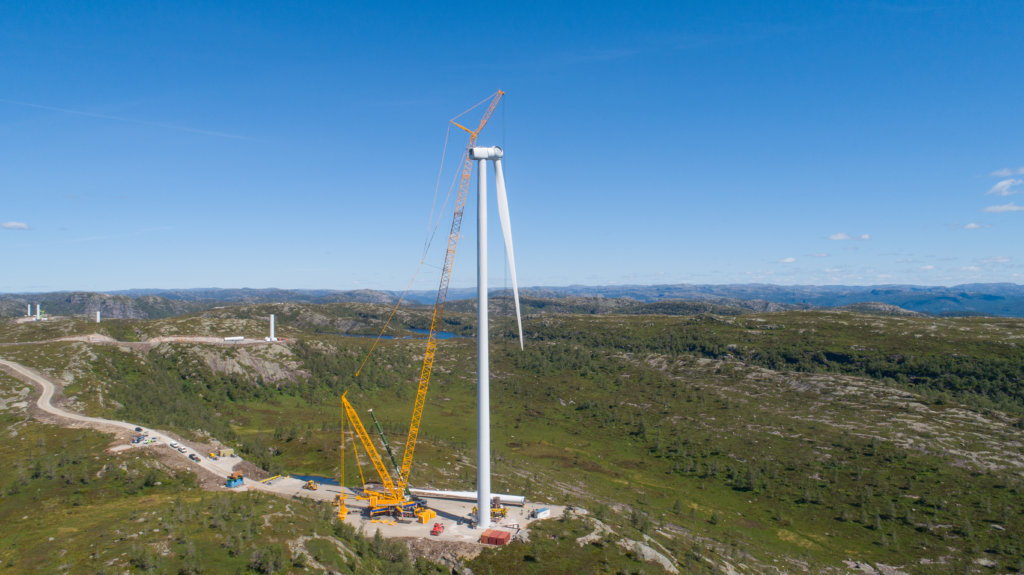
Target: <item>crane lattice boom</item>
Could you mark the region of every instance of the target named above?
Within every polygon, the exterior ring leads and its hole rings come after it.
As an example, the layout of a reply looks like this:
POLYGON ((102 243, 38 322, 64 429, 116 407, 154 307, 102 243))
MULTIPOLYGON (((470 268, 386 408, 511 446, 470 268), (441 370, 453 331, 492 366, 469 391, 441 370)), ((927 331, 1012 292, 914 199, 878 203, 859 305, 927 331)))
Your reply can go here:
POLYGON ((392 479, 359 418, 354 408, 347 399, 347 391, 342 397, 342 404, 347 417, 356 433, 359 437, 367 454, 377 471, 388 494, 396 500, 402 500, 400 494, 403 489, 397 489, 392 479))
POLYGON ((469 157, 468 150, 476 144, 477 137, 491 117, 504 93, 500 90, 494 94, 475 132, 451 120, 453 124, 470 134, 469 141, 463 156, 463 166, 458 194, 456 199, 453 218, 439 287, 432 317, 425 355, 420 375, 410 428, 403 452, 403 457, 398 479, 398 492, 404 491, 407 487, 431 374, 438 343, 437 333, 441 323, 447 297, 448 289, 461 227, 463 213, 471 180, 473 162, 469 157))

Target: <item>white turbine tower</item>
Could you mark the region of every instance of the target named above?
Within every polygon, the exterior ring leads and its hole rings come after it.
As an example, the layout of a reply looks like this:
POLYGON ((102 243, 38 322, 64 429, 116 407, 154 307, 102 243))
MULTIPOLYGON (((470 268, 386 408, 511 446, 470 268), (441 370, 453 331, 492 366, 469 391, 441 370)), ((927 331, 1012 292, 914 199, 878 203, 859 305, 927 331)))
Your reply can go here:
POLYGON ((500 147, 473 147, 468 150, 470 159, 477 161, 478 202, 478 416, 478 446, 477 525, 481 528, 487 528, 491 522, 489 398, 488 300, 487 261, 487 206, 486 163, 489 159, 494 165, 499 215, 511 274, 521 349, 523 344, 520 309, 508 207, 501 161, 504 153, 500 147))

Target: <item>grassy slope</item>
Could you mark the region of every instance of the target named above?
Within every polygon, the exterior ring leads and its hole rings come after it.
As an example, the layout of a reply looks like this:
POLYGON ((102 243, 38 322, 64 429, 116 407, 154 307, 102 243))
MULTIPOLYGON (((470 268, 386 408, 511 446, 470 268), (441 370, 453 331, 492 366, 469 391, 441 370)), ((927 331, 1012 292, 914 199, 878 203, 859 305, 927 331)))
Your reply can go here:
POLYGON ((88 573, 140 572, 213 573, 279 572, 321 557, 340 573, 394 573, 435 572, 426 564, 418 571, 410 564, 406 547, 369 539, 334 520, 332 508, 303 501, 287 501, 260 494, 210 494, 197 489, 192 473, 169 471, 144 451, 112 456, 104 452, 110 438, 97 432, 58 428, 7 414, 0 417, 5 426, 18 434, 0 445, 0 482, 5 500, 0 510, 0 523, 8 527, 0 532, 0 573, 51 572, 88 573), (306 547, 297 540, 300 534, 317 538, 320 544, 306 547), (332 554, 324 551, 325 544, 336 549, 332 554))
MULTIPOLYGON (((920 357, 964 356, 976 374, 1014 363, 1024 325, 1016 320, 905 318, 880 318, 846 313, 790 312, 719 320, 706 318, 554 316, 526 322, 534 342, 524 354, 514 349, 503 326, 495 331, 507 337, 493 351, 495 489, 584 505, 634 539, 645 533, 662 542, 683 566, 699 557, 758 564, 835 566, 847 558, 903 565, 907 571, 952 572, 980 556, 1017 570, 1021 560, 1020 469, 985 453, 1011 450, 1022 437, 1012 420, 990 411, 988 423, 975 423, 947 397, 932 397, 942 378, 881 381, 844 376, 869 371, 846 360, 814 365, 816 352, 865 354, 866 359, 899 366, 898 355, 920 357), (784 358, 779 371, 766 371, 770 351, 784 358), (947 558, 944 566, 917 567, 917 559, 947 558), (964 452, 981 452, 981 459, 966 458, 964 452)), ((112 415, 131 414, 191 431, 189 422, 175 422, 156 408, 179 394, 196 406, 196 419, 219 413, 226 426, 218 437, 237 441, 267 467, 298 472, 336 474, 337 395, 349 387, 356 406, 373 406, 396 444, 405 430, 422 342, 386 341, 360 379, 352 377, 369 341, 321 336, 292 348, 310 379, 278 390, 212 373, 188 347, 167 346, 144 356, 98 347, 93 369, 109 382, 108 395, 132 398, 127 409, 95 408, 112 415), (147 382, 148 394, 131 397, 132 377, 147 382), (203 384, 201 401, 190 386, 203 384), (169 370, 154 353, 176 364, 169 370)), ((413 481, 464 489, 472 485, 473 394, 472 341, 443 341, 424 423, 413 481)), ((347 482, 357 482, 350 464, 347 482)), ((974 400, 990 397, 972 390, 974 400)), ((1020 393, 1010 384, 1005 395, 1020 393)))
MULTIPOLYGON (((668 572, 657 565, 647 562, 627 545, 623 547, 617 544, 613 537, 582 545, 577 544, 576 540, 591 533, 594 527, 587 519, 559 519, 538 523, 530 532, 530 543, 524 543, 516 541, 501 549, 489 548, 468 564, 472 571, 481 575, 574 575, 582 573, 640 573, 651 575, 668 572)), ((683 563, 687 574, 713 572, 709 565, 689 560, 683 563)))

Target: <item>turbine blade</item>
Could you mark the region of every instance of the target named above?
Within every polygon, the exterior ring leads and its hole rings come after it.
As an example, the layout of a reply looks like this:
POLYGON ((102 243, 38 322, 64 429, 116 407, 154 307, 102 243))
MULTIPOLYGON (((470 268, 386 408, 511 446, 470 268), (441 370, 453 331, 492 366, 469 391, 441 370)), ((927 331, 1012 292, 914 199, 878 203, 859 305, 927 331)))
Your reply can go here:
POLYGON ((499 157, 494 162, 497 195, 499 216, 503 234, 507 256, 509 261, 513 290, 521 350, 523 349, 523 334, 515 263, 507 198, 501 160, 499 157))

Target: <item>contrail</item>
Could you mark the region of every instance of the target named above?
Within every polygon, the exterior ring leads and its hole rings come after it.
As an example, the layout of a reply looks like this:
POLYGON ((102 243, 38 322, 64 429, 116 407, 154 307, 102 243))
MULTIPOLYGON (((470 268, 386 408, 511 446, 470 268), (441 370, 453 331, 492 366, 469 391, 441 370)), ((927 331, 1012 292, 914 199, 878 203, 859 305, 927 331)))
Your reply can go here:
POLYGON ((85 243, 98 241, 119 240, 135 237, 151 233, 171 230, 175 228, 168 226, 160 226, 158 227, 146 228, 117 234, 90 236, 61 240, 42 245, 41 247, 50 247, 60 245, 85 243))
POLYGON ((233 139, 250 140, 250 138, 244 136, 233 134, 193 128, 164 123, 113 116, 102 114, 38 104, 0 99, 0 103, 47 110, 100 119, 110 120, 162 128, 170 129, 192 133, 212 136, 233 139))

